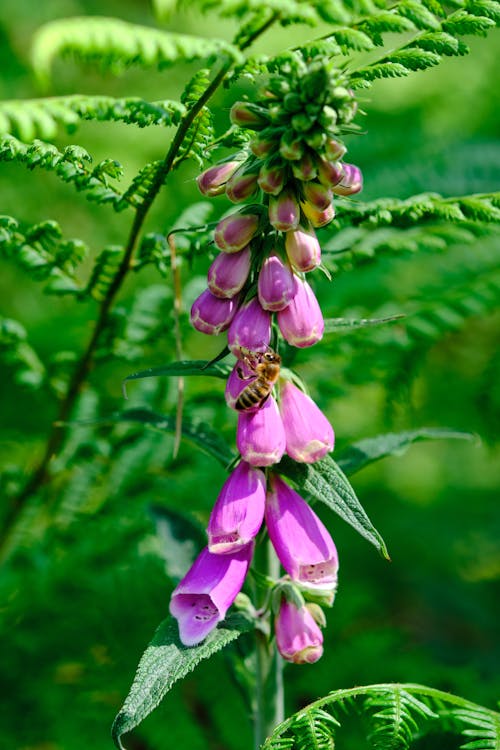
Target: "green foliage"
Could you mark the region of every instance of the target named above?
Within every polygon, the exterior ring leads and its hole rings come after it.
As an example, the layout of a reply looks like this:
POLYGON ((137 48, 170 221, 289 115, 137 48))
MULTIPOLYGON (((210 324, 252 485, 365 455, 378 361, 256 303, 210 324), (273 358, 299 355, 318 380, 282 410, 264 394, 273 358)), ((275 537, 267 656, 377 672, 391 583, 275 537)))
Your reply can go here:
POLYGON ((34 38, 32 56, 33 67, 41 82, 46 84, 50 77, 50 70, 55 57, 67 58, 72 56, 79 61, 87 64, 96 63, 104 70, 119 74, 132 65, 161 69, 179 61, 191 61, 208 58, 214 59, 219 55, 226 55, 235 60, 239 59, 239 52, 235 47, 225 41, 172 33, 129 23, 118 19, 101 17, 96 18, 78 17, 53 21, 40 28, 34 38))
POLYGON ((285 457, 279 465, 279 469, 282 473, 293 481, 300 493, 312 501, 318 501, 322 502, 335 512, 349 524, 363 537, 376 547, 385 558, 390 559, 384 541, 369 519, 352 487, 340 468, 330 457, 326 457, 312 464, 299 464, 285 457))
MULTIPOLYGON (((295 747, 307 750, 314 748, 333 748, 337 728, 347 711, 355 706, 358 711, 367 716, 372 726, 370 738, 371 746, 376 750, 406 750, 415 746, 413 741, 435 731, 436 725, 442 722, 452 733, 480 737, 478 741, 460 745, 464 749, 488 750, 497 746, 500 739, 500 715, 454 695, 422 686, 410 684, 381 684, 335 691, 328 696, 312 703, 279 725, 263 745, 263 750, 280 750, 284 747, 295 747), (463 728, 472 723, 477 729, 463 728), (286 740, 294 743, 287 746, 286 740)), ((335 747, 342 748, 343 742, 335 743, 335 747)))
POLYGON ((34 350, 27 341, 27 332, 21 324, 14 320, 0 317, 0 357, 3 363, 13 369, 15 381, 24 386, 37 389, 45 381, 45 367, 34 350))
POLYGON ((179 640, 177 623, 171 618, 163 622, 159 627, 139 663, 133 684, 122 708, 113 722, 112 735, 118 748, 123 749, 121 738, 123 734, 131 730, 153 711, 174 684, 196 668, 198 664, 226 646, 237 638, 243 632, 251 627, 251 622, 240 615, 230 615, 223 624, 214 631, 199 645, 192 647, 185 647, 179 640))
POLYGON ((10 134, 25 142, 33 141, 36 137, 43 140, 54 140, 61 126, 69 133, 75 132, 81 120, 109 121, 124 122, 128 124, 137 124, 140 128, 152 125, 171 126, 178 123, 184 111, 183 104, 173 101, 148 102, 138 97, 115 98, 107 96, 94 96, 73 95, 64 97, 51 97, 35 99, 9 100, 0 102, 0 135, 10 134))
MULTIPOLYGON (((202 167, 206 157, 206 150, 214 138, 215 133, 212 120, 212 113, 208 107, 204 106, 200 110, 187 131, 176 161, 176 165, 187 158, 192 158, 202 167)), ((190 111, 203 96, 209 85, 209 69, 199 70, 188 84, 181 97, 182 104, 190 111)))
POLYGON ((85 192, 87 200, 101 204, 110 203, 119 211, 123 206, 122 196, 109 182, 109 178, 116 179, 122 176, 122 166, 114 159, 105 159, 100 162, 92 169, 85 165, 92 163, 92 158, 84 148, 76 145, 66 146, 63 151, 59 151, 55 145, 35 139, 30 146, 9 135, 0 138, 0 162, 18 162, 23 164, 30 170, 39 168, 52 172, 64 182, 73 184, 77 191, 85 192))

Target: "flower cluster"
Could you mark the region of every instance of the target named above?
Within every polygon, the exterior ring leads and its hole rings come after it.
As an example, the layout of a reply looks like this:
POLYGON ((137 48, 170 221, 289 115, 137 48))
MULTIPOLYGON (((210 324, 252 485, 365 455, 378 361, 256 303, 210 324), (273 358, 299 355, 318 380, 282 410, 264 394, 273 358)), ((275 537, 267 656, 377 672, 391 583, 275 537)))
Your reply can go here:
POLYGON ((298 663, 316 661, 322 654, 323 613, 317 604, 299 604, 319 594, 323 603, 332 603, 337 582, 338 560, 335 546, 326 528, 304 499, 286 484, 274 467, 285 453, 296 462, 314 463, 334 448, 334 433, 329 421, 306 393, 280 371, 279 340, 300 348, 312 346, 323 337, 324 323, 320 307, 305 275, 321 264, 321 248, 314 229, 334 219, 333 195, 352 195, 363 187, 360 169, 341 160, 347 151, 337 136, 345 130, 357 110, 353 95, 338 72, 295 58, 270 79, 257 103, 237 102, 230 111, 233 124, 255 132, 245 151, 204 171, 197 180, 200 191, 206 196, 226 195, 232 203, 241 204, 260 193, 258 202, 242 205, 220 220, 214 231, 214 243, 220 252, 209 267, 206 290, 192 303, 191 322, 198 331, 214 335, 227 331, 227 343, 237 361, 226 383, 226 404, 238 412, 237 445, 241 460, 223 485, 207 526, 208 544, 171 596, 170 612, 178 621, 181 640, 186 645, 198 644, 222 619, 240 591, 252 559, 254 541, 263 523, 290 585, 298 588, 299 597, 280 595, 276 606, 275 631, 278 650, 285 659, 298 663))

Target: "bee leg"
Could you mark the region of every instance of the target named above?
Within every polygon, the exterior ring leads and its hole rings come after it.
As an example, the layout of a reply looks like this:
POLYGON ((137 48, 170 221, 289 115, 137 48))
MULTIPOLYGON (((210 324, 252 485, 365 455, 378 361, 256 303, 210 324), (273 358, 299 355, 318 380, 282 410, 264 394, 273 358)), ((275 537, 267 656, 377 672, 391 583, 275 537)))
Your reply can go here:
POLYGON ((241 367, 238 367, 237 369, 237 373, 240 379, 246 381, 252 380, 255 376, 253 374, 248 377, 245 377, 243 373, 243 371, 241 367))

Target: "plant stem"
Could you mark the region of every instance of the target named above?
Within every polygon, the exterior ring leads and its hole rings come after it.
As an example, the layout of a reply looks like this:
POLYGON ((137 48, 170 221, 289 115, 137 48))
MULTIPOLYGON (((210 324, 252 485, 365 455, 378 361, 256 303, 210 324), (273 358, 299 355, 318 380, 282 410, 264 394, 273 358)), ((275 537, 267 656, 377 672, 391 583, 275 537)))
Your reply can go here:
MULTIPOLYGON (((270 643, 267 628, 256 629, 255 638, 255 686, 253 706, 254 738, 254 750, 258 750, 277 725, 283 721, 284 713, 283 661, 278 653, 274 642, 270 643)), ((266 541, 265 549, 256 551, 255 562, 257 566, 262 562, 262 572, 274 579, 280 578, 280 565, 270 542, 266 541)))

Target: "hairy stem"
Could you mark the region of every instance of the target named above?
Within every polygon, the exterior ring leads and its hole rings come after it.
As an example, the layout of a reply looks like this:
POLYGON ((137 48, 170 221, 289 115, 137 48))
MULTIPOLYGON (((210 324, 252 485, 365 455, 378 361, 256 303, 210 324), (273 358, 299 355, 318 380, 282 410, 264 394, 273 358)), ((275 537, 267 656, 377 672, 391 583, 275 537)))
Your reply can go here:
MULTIPOLYGON (((60 449, 66 436, 67 428, 64 423, 68 420, 77 399, 92 367, 95 353, 102 335, 108 324, 110 311, 116 296, 121 288, 130 268, 139 235, 147 215, 168 174, 172 167, 187 132, 199 113, 217 89, 232 66, 232 60, 226 59, 221 62, 219 71, 203 94, 185 115, 143 201, 137 208, 121 263, 100 307, 97 321, 87 346, 74 371, 65 396, 60 404, 56 419, 49 434, 42 457, 26 484, 19 494, 13 498, 4 518, 3 538, 0 544, 0 555, 3 556, 8 549, 11 532, 28 501, 49 478, 51 461, 60 449)), ((268 21, 258 33, 262 33, 268 26, 268 21)), ((247 46, 253 39, 243 45, 247 46)))

